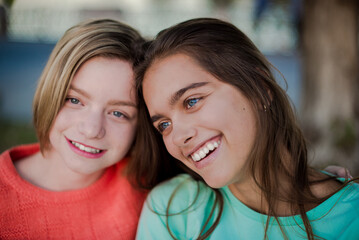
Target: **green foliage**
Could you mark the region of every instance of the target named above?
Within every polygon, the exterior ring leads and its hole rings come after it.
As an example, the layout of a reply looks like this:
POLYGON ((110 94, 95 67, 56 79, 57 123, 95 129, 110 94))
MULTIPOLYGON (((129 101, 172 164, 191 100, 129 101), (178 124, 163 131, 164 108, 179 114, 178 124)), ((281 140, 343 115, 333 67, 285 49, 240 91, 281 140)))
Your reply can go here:
POLYGON ((8 8, 12 8, 11 7, 15 1, 16 0, 5 0, 3 1, 6 7, 7 6, 8 8))
POLYGON ((354 120, 350 119, 337 119, 332 122, 331 126, 331 130, 333 134, 334 138, 334 146, 342 151, 348 153, 352 153, 350 152, 354 151, 357 139, 356 133, 355 122, 354 120))
POLYGON ((0 152, 2 152, 7 149, 14 146, 22 144, 37 142, 36 134, 34 129, 30 123, 16 123, 11 121, 0 119, 0 152))
POLYGON ((218 7, 228 7, 232 5, 234 1, 235 0, 212 0, 212 4, 213 4, 218 7))

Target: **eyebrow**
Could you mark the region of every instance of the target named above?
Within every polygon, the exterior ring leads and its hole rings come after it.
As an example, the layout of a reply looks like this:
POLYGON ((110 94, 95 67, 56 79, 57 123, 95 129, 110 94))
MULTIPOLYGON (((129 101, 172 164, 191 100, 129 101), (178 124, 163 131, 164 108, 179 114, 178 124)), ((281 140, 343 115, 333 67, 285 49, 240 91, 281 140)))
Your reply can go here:
POLYGON ((189 90, 196 88, 198 88, 208 84, 210 82, 196 82, 198 83, 193 83, 183 88, 182 88, 173 94, 170 99, 170 106, 171 106, 175 105, 177 101, 181 98, 183 94, 189 90))
POLYGON ((86 97, 86 98, 90 98, 89 94, 88 94, 84 91, 73 86, 70 86, 70 90, 72 90, 86 97))
MULTIPOLYGON (((128 106, 132 107, 137 108, 137 104, 130 101, 113 100, 112 100, 108 102, 109 105, 118 106, 128 106)), ((72 90, 79 93, 80 94, 86 97, 86 98, 90 98, 90 95, 84 91, 75 87, 71 86, 70 89, 71 90, 72 90)))
MULTIPOLYGON (((170 106, 171 106, 175 105, 177 101, 181 98, 184 93, 191 89, 198 88, 208 84, 210 82, 196 82, 198 83, 193 83, 177 91, 171 96, 170 101, 170 106)), ((151 116, 151 119, 152 123, 153 123, 160 119, 164 117, 164 116, 160 114, 156 114, 156 115, 151 116)))
POLYGON ((109 105, 125 106, 129 106, 132 107, 137 108, 137 105, 134 103, 129 101, 113 100, 109 102, 109 105))
POLYGON ((153 123, 164 117, 164 116, 160 114, 155 114, 157 115, 153 115, 151 118, 151 122, 153 123))

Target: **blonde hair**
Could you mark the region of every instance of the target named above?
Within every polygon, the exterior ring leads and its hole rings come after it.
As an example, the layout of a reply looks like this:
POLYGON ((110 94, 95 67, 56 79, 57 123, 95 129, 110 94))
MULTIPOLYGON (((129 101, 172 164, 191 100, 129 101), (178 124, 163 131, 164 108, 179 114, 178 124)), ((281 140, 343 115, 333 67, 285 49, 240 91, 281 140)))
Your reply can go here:
POLYGON ((44 69, 38 83, 33 102, 33 119, 35 128, 42 152, 50 147, 49 136, 49 132, 58 113, 61 109, 63 105, 70 85, 74 76, 83 63, 94 57, 100 56, 108 58, 119 58, 130 62, 135 66, 140 60, 142 54, 140 51, 144 40, 136 30, 125 24, 117 21, 106 19, 101 19, 97 20, 92 20, 83 22, 67 30, 63 36, 58 42, 54 48, 44 69))

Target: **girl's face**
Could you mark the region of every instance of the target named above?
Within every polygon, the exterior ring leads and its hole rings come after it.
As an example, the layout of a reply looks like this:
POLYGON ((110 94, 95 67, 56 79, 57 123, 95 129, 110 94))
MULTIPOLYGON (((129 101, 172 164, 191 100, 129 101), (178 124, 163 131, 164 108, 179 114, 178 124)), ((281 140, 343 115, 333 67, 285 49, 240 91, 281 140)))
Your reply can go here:
POLYGON ((96 176, 99 176, 105 168, 114 164, 120 160, 126 155, 130 148, 134 139, 135 130, 137 119, 137 107, 134 86, 134 77, 132 68, 129 62, 118 59, 113 59, 96 57, 85 62, 75 75, 72 82, 64 105, 58 114, 51 129, 49 136, 52 148, 47 152, 49 160, 54 161, 60 171, 96 176))
POLYGON ((248 176, 246 164, 254 142, 256 133, 256 122, 252 105, 238 89, 229 84, 220 81, 203 69, 189 56, 182 54, 176 54, 171 56, 155 61, 145 74, 143 85, 144 98, 154 126, 163 136, 164 142, 169 153, 201 176, 210 187, 219 188, 232 183, 243 183, 248 180, 248 176))

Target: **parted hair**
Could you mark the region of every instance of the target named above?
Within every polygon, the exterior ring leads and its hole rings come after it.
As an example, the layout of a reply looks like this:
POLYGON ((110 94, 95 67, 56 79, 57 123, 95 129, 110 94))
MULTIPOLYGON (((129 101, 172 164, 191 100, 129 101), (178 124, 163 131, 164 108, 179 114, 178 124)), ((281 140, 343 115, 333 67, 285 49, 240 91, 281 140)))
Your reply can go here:
POLYGON ((49 138, 49 132, 58 113, 63 105, 70 85, 74 76, 78 70, 85 62, 94 57, 118 58, 132 63, 133 67, 137 65, 142 55, 141 47, 144 41, 140 34, 133 28, 123 23, 114 20, 106 19, 95 19, 82 22, 68 29, 55 46, 43 71, 39 79, 33 102, 33 119, 34 125, 40 145, 41 152, 50 147, 49 138))
MULTIPOLYGON (((272 72, 274 68, 246 35, 235 26, 227 22, 216 19, 206 18, 199 18, 186 21, 173 26, 160 32, 149 45, 144 60, 136 70, 137 76, 136 82, 139 95, 139 126, 135 148, 135 156, 131 163, 134 177, 140 185, 150 188, 162 181, 174 176, 176 173, 185 171, 202 181, 198 175, 182 166, 177 168, 176 161, 163 150, 165 147, 161 138, 152 125, 142 95, 142 83, 147 71, 155 61, 179 53, 189 56, 200 66, 219 80, 230 84, 236 88, 250 101, 254 110, 256 121, 256 135, 253 148, 248 159, 250 173, 262 193, 262 201, 266 203, 266 209, 261 209, 269 215, 273 216, 279 221, 277 211, 278 201, 284 201, 290 204, 293 214, 300 214, 303 220, 308 239, 314 239, 314 235, 306 213, 306 204, 318 204, 326 198, 318 198, 311 192, 311 185, 320 182, 329 180, 331 177, 324 177, 315 182, 309 180, 311 175, 317 177, 318 173, 307 165, 307 149, 305 140, 297 122, 292 105, 286 93, 277 82, 272 72), (284 192, 281 185, 284 176, 289 185, 284 192)), ((211 228, 197 239, 205 239, 213 230, 218 221, 211 228)), ((219 199, 217 202, 223 210, 223 204, 220 193, 215 189, 216 195, 219 199)))

